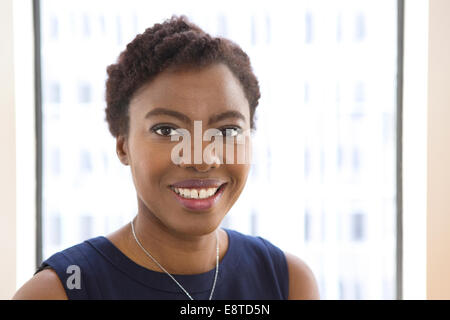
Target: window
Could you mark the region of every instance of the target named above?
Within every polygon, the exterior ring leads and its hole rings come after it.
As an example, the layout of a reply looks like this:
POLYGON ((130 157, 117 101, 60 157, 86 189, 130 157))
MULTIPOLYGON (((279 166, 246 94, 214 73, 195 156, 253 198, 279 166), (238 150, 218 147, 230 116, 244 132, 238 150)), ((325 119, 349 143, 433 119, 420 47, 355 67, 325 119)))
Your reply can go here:
POLYGON ((87 14, 83 14, 82 17, 82 21, 83 37, 85 38, 89 38, 91 34, 91 30, 89 17, 87 14))
POLYGON ((106 34, 106 25, 105 18, 103 14, 102 14, 98 17, 100 28, 102 35, 106 34))
POLYGON ((359 173, 358 172, 360 168, 360 154, 359 150, 357 146, 355 146, 352 151, 352 163, 353 169, 355 173, 359 173))
POLYGON ((336 40, 338 43, 342 41, 342 18, 341 14, 339 14, 337 15, 336 24, 336 40))
POLYGON ((339 171, 342 168, 343 164, 343 152, 342 147, 343 146, 339 145, 337 147, 336 164, 339 171))
POLYGON ((360 103, 364 102, 365 101, 364 90, 364 85, 362 82, 358 82, 356 85, 355 90, 355 102, 360 103))
POLYGON ((258 235, 258 213, 256 211, 252 211, 250 218, 251 229, 250 230, 250 234, 254 235, 258 235))
POLYGON ((364 240, 365 236, 365 226, 364 228, 365 221, 365 217, 364 213, 359 212, 351 214, 352 220, 351 222, 352 226, 352 230, 351 239, 356 242, 364 240))
POLYGON ((361 13, 355 17, 355 40, 358 42, 360 42, 364 40, 365 36, 365 31, 366 33, 365 26, 365 18, 363 14, 361 13))
POLYGON ((325 178, 326 173, 325 170, 325 156, 326 158, 325 152, 323 147, 322 145, 320 152, 320 173, 321 181, 323 182, 325 178))
POLYGON ((155 7, 151 2, 130 0, 120 6, 112 6, 107 0, 96 0, 96 7, 80 1, 41 0, 42 51, 43 122, 49 133, 43 137, 43 193, 42 222, 46 231, 42 243, 42 258, 94 236, 109 234, 130 221, 137 211, 136 196, 129 168, 122 165, 115 154, 115 142, 109 133, 104 118, 104 84, 107 65, 114 63, 126 44, 147 28, 175 14, 184 14, 211 34, 225 36, 238 43, 248 53, 261 87, 261 98, 257 112, 253 169, 242 194, 223 222, 224 226, 249 234, 259 235, 299 256, 311 267, 318 281, 322 299, 395 299, 397 290, 396 283, 396 219, 395 159, 396 149, 396 102, 397 12, 396 1, 386 0, 347 1, 335 0, 331 7, 322 1, 304 3, 295 1, 281 5, 277 2, 263 2, 257 10, 245 5, 238 16, 234 12, 239 0, 212 3, 207 1, 183 2, 164 1, 155 7), (367 263, 371 258, 381 262, 384 268, 368 268, 367 263), (55 104, 61 105, 58 117, 51 116, 55 104), (77 201, 60 201, 61 192, 77 201), (368 243, 378 245, 377 250, 371 250, 368 243), (384 242, 375 241, 382 233, 384 242), (78 61, 72 65, 66 61, 78 61))
POLYGON ((304 102, 305 104, 309 102, 310 98, 310 88, 309 83, 305 83, 304 86, 304 102))
POLYGON ((222 13, 218 15, 218 35, 222 36, 223 37, 227 37, 227 23, 226 16, 222 13))
POLYGON ((58 19, 56 17, 52 17, 50 20, 50 26, 49 35, 52 39, 57 40, 58 36, 58 19))
POLYGON ((311 224, 312 220, 310 212, 306 209, 305 208, 304 219, 304 238, 305 242, 307 242, 311 241, 311 224))
POLYGON ((60 84, 56 82, 53 82, 49 81, 48 86, 48 95, 44 97, 44 100, 49 102, 48 103, 58 104, 61 103, 61 91, 60 84))
POLYGON ((305 148, 304 151, 304 176, 306 179, 309 175, 311 170, 311 166, 310 153, 308 148, 305 148))
POLYGON ((83 83, 79 83, 78 88, 78 102, 81 103, 87 103, 91 102, 91 87, 88 83, 84 82, 83 83))
POLYGON ((271 41, 271 31, 272 33, 271 20, 270 15, 266 15, 265 19, 266 25, 266 44, 269 45, 270 45, 271 41))
POLYGON ((305 43, 310 44, 308 43, 312 43, 313 39, 313 20, 311 12, 306 12, 305 17, 305 43))
POLYGON ((53 148, 51 152, 51 161, 50 159, 51 166, 51 170, 53 174, 53 175, 58 176, 61 172, 61 166, 60 149, 58 148, 53 148))
POLYGON ((88 151, 84 150, 82 150, 80 154, 80 171, 83 173, 88 173, 92 171, 92 168, 91 155, 88 151))

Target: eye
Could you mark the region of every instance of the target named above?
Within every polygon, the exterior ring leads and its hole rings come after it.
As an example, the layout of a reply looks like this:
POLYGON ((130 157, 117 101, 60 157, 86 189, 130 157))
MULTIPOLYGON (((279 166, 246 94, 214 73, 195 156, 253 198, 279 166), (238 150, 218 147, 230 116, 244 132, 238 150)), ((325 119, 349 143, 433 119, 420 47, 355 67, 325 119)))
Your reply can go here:
POLYGON ((231 137, 236 136, 242 132, 242 129, 238 127, 228 127, 219 129, 221 131, 222 135, 222 136, 226 136, 231 137))
POLYGON ((152 128, 151 127, 151 131, 161 136, 167 137, 175 135, 177 135, 180 133, 174 127, 167 125, 159 125, 152 128))

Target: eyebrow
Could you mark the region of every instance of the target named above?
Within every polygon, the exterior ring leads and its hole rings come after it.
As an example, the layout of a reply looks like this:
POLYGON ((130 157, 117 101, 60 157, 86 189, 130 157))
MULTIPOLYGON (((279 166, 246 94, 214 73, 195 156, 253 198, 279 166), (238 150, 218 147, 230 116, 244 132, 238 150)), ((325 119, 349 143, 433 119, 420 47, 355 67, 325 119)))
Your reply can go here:
MULTIPOLYGON (((190 123, 191 119, 187 116, 180 112, 168 109, 162 108, 157 108, 148 112, 145 116, 145 120, 153 116, 162 115, 166 115, 174 117, 186 123, 190 123)), ((238 111, 233 110, 229 110, 212 116, 209 118, 208 125, 218 122, 225 119, 231 118, 242 119, 245 123, 246 119, 244 115, 238 111)))
POLYGON ((179 112, 173 110, 162 108, 157 108, 150 111, 145 115, 145 119, 148 119, 153 116, 164 115, 166 115, 174 117, 184 122, 189 123, 191 122, 190 118, 183 114, 179 112))

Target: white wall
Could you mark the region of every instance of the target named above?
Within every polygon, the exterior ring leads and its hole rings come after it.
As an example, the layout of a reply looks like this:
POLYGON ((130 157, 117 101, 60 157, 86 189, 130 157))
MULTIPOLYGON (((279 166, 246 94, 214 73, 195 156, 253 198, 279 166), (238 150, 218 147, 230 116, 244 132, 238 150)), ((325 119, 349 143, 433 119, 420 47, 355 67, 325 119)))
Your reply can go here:
POLYGON ((428 91, 428 176, 427 185, 428 189, 427 200, 427 299, 450 299, 450 34, 450 0, 430 0, 429 12, 428 91))
POLYGON ((15 107, 13 53, 13 0, 2 0, 0 4, 0 101, 0 138, 2 142, 0 162, 0 175, 1 179, 0 188, 0 202, 2 206, 0 217, 0 251, 2 258, 2 269, 0 273, 0 298, 6 299, 10 297, 15 289, 16 285, 16 186, 16 152, 15 143, 16 139, 15 130, 15 107))
POLYGON ((13 12, 14 46, 15 107, 16 119, 16 231, 16 261, 17 265, 16 284, 18 288, 29 279, 35 271, 36 249, 36 160, 35 108, 34 65, 34 41, 32 0, 14 0, 13 12))
POLYGON ((35 142, 34 67, 33 20, 31 0, 1 0, 0 5, 0 74, 0 136, 2 143, 2 150, 0 160, 0 202, 2 206, 2 211, 0 215, 0 253, 2 257, 2 265, 0 275, 0 299, 8 299, 12 297, 17 288, 32 276, 35 268, 35 232, 36 228, 35 219, 36 214, 35 195, 36 189, 35 176, 35 142))

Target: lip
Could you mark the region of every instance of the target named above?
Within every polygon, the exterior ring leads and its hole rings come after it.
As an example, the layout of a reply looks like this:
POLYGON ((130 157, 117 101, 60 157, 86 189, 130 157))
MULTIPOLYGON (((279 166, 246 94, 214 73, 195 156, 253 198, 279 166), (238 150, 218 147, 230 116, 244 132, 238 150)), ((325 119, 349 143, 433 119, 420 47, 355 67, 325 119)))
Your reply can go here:
MULTIPOLYGON (((204 184, 200 186, 198 184, 194 187, 191 183, 189 186, 185 186, 185 188, 192 187, 190 188, 211 187, 215 187, 219 186, 219 188, 214 195, 204 199, 190 199, 179 196, 171 187, 170 189, 178 202, 185 208, 189 210, 196 211, 204 211, 209 209, 217 203, 221 197, 227 184, 228 183, 221 183, 223 184, 215 185, 210 184, 206 185, 204 184)), ((182 188, 174 184, 173 187, 182 188)))

